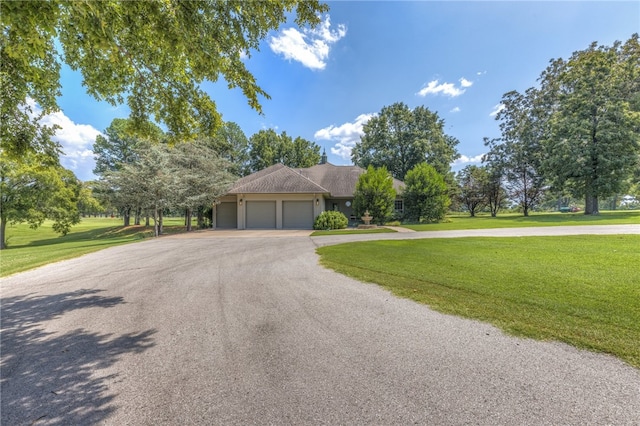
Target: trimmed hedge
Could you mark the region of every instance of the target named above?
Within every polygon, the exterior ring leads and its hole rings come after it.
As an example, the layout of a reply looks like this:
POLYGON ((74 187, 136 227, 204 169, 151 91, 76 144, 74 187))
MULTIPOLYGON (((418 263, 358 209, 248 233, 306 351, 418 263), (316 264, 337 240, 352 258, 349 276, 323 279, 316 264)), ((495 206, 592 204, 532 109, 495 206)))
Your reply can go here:
POLYGON ((348 224, 348 220, 346 216, 342 213, 338 211, 324 211, 316 218, 313 226, 314 230, 325 230, 342 229, 346 228, 348 224))

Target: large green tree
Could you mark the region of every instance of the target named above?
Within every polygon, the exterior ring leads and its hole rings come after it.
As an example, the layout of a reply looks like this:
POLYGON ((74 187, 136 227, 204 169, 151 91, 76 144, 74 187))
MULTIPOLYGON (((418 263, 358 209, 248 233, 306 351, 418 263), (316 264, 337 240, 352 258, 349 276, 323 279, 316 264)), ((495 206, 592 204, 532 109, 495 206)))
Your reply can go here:
POLYGON ((294 140, 284 132, 278 134, 272 129, 261 130, 250 138, 249 162, 251 171, 253 172, 261 170, 272 165, 280 163, 293 168, 303 168, 310 167, 318 163, 321 159, 320 152, 320 146, 312 142, 299 137, 294 140))
MULTIPOLYGON (((221 196, 225 194, 236 179, 235 175, 230 172, 233 168, 232 164, 221 157, 207 145, 206 141, 195 141, 194 143, 184 144, 179 144, 168 151, 169 157, 169 168, 168 172, 174 176, 175 194, 174 205, 186 209, 186 218, 187 230, 191 232, 191 216, 194 211, 202 211, 207 207, 211 207, 221 196)), ((202 223, 202 217, 198 221, 202 223)))
MULTIPOLYGON (((83 84, 90 95, 115 105, 126 102, 131 110, 131 117, 142 131, 150 119, 166 124, 169 133, 179 140, 189 140, 195 135, 213 135, 222 122, 215 103, 201 88, 201 82, 216 82, 221 76, 230 88, 240 88, 252 108, 261 113, 260 97, 269 98, 246 67, 242 57, 257 49, 270 30, 278 29, 293 12, 297 25, 318 24, 328 7, 315 0, 283 0, 246 2, 238 0, 218 0, 76 1, 53 0, 49 1, 0 1, 0 80, 2 84, 1 121, 16 116, 20 106, 32 99, 47 113, 57 110, 57 97, 60 93, 60 67, 65 63, 82 74, 83 84)), ((21 154, 27 146, 2 131, 1 148, 12 154, 21 154)))
POLYGON ((625 43, 617 42, 612 46, 598 46, 595 42, 585 50, 576 52, 567 60, 555 59, 541 75, 542 89, 548 108, 552 113, 549 123, 549 132, 546 141, 546 171, 551 182, 556 189, 568 189, 573 196, 585 198, 585 214, 598 214, 598 198, 603 198, 620 192, 637 167, 637 156, 640 149, 640 47, 639 38, 636 33, 625 43))
POLYGON ((352 151, 352 162, 365 169, 370 165, 377 167, 386 167, 394 178, 403 180, 407 172, 418 164, 425 161, 434 166, 439 173, 446 176, 450 171, 450 165, 459 155, 456 149, 458 141, 454 138, 444 133, 444 121, 426 107, 420 106, 412 110, 405 103, 396 103, 390 106, 383 107, 380 113, 369 120, 363 127, 363 135, 352 151))
MULTIPOLYGON (((115 118, 105 130, 103 135, 98 135, 93 146, 96 164, 93 172, 99 176, 122 169, 125 165, 134 163, 140 160, 140 153, 151 144, 158 143, 165 139, 164 132, 156 125, 152 123, 146 123, 147 132, 144 136, 133 132, 134 124, 132 120, 115 118)), ((140 224, 140 206, 132 203, 133 199, 127 196, 110 199, 119 209, 122 215, 124 226, 130 226, 131 211, 135 211, 135 225, 140 224)))
POLYGON ((200 141, 211 147, 222 158, 227 160, 231 165, 230 171, 234 174, 240 176, 244 176, 250 173, 249 158, 249 143, 247 138, 243 131, 236 123, 230 122, 225 122, 217 131, 214 137, 206 139, 200 139, 200 141))
POLYGON ((431 165, 424 162, 417 165, 407 173, 405 180, 405 188, 403 192, 403 196, 405 207, 405 215, 407 219, 417 222, 431 222, 438 221, 443 219, 451 202, 448 193, 447 185, 443 176, 431 165))
POLYGON ((531 209, 535 208, 541 200, 546 184, 543 168, 544 153, 543 145, 550 113, 541 104, 541 96, 538 90, 531 88, 522 94, 514 90, 503 95, 502 102, 503 107, 496 116, 496 120, 500 121, 501 138, 485 139, 485 144, 490 147, 490 151, 485 157, 485 163, 495 171, 504 172, 505 187, 510 198, 519 204, 524 216, 528 216, 531 209))
POLYGON ((361 217, 367 210, 373 218, 373 222, 380 225, 384 224, 392 215, 396 196, 396 192, 393 186, 393 179, 391 175, 384 166, 379 168, 375 168, 370 165, 365 172, 360 175, 355 187, 353 207, 356 216, 361 217))
POLYGON ((81 187, 80 183, 72 172, 62 167, 56 160, 45 154, 30 152, 18 159, 4 153, 0 153, 0 249, 6 248, 6 227, 8 223, 27 223, 34 229, 38 227, 47 219, 53 220, 53 230, 63 235, 69 231, 71 226, 79 222, 78 202, 81 195, 81 187))

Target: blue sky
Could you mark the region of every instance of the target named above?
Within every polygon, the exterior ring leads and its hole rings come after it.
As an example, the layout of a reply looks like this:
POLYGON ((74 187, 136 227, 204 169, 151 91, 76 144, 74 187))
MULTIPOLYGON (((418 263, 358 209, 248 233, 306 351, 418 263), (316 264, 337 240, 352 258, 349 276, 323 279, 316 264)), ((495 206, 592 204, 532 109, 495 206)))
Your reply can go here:
MULTIPOLYGON (((610 46, 616 40, 625 41, 640 30, 640 1, 618 2, 547 1, 529 2, 434 2, 328 2, 330 10, 323 18, 323 24, 314 30, 296 27, 291 21, 272 33, 262 42, 260 51, 252 51, 244 62, 272 99, 262 99, 263 116, 251 109, 239 90, 228 90, 224 81, 202 85, 216 102, 224 120, 237 123, 248 137, 262 129, 270 128, 313 141, 326 150, 330 162, 337 165, 350 164, 350 148, 358 141, 365 121, 384 107, 401 101, 412 108, 422 105, 437 113, 445 122, 445 131, 459 140, 458 150, 463 157, 453 166, 456 171, 466 164, 477 162, 484 152, 483 137, 499 137, 498 124, 493 117, 503 94, 511 90, 523 91, 536 84, 536 80, 552 58, 568 58, 572 52, 585 49, 593 42, 610 46)), ((64 67, 62 74, 62 95, 59 99, 61 111, 45 119, 63 126, 57 136, 65 152, 61 162, 83 180, 93 179, 93 155, 91 148, 96 136, 108 126, 112 119, 127 116, 127 106, 114 107, 104 102, 99 102, 85 94, 80 75, 64 67)))

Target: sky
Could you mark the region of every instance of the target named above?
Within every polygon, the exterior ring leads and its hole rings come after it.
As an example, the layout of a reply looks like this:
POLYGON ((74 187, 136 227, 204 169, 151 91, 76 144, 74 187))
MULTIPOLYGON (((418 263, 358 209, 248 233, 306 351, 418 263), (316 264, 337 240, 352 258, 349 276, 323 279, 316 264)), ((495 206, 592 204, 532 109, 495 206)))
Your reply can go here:
MULTIPOLYGON (((461 156, 452 167, 456 172, 468 164, 479 164, 485 149, 483 137, 500 137, 498 122, 494 119, 503 95, 512 90, 522 91, 537 85, 537 79, 552 59, 569 57, 573 52, 586 49, 593 42, 609 46, 618 40, 624 42, 640 29, 640 1, 539 1, 535 2, 513 1, 423 1, 391 2, 340 1, 327 3, 330 9, 322 18, 322 24, 314 29, 297 27, 292 19, 265 37, 258 51, 252 51, 243 61, 272 99, 261 99, 263 115, 251 109, 239 89, 229 90, 225 82, 205 82, 202 86, 215 102, 225 121, 236 122, 248 138, 262 129, 273 129, 295 137, 299 136, 318 144, 327 154, 329 162, 336 165, 351 165, 350 150, 360 139, 363 124, 385 106, 401 101, 411 108, 424 105, 444 120, 446 133, 460 140, 457 148, 461 156)), ((44 118, 45 122, 61 125, 56 137, 63 147, 62 164, 83 181, 95 179, 92 170, 95 165, 92 149, 96 136, 105 130, 114 118, 127 118, 127 105, 115 107, 86 95, 80 74, 64 66, 61 73, 62 94, 58 100, 61 111, 44 118)))

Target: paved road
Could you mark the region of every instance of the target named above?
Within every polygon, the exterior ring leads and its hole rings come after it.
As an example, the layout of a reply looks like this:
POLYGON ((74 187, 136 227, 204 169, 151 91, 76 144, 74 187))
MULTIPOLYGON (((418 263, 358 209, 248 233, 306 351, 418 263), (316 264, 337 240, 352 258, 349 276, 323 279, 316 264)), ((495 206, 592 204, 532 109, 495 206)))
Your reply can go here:
MULTIPOLYGON (((577 350, 567 345, 508 337, 489 325, 436 313, 424 306, 395 297, 376 286, 357 282, 319 267, 314 248, 331 240, 279 233, 270 238, 240 234, 222 236, 216 232, 198 233, 191 237, 167 237, 114 248, 9 277, 2 281, 2 318, 1 425, 88 424, 129 425, 296 424, 509 424, 640 425, 640 371, 608 356, 577 350)), ((640 233, 638 225, 611 231, 640 233)))

